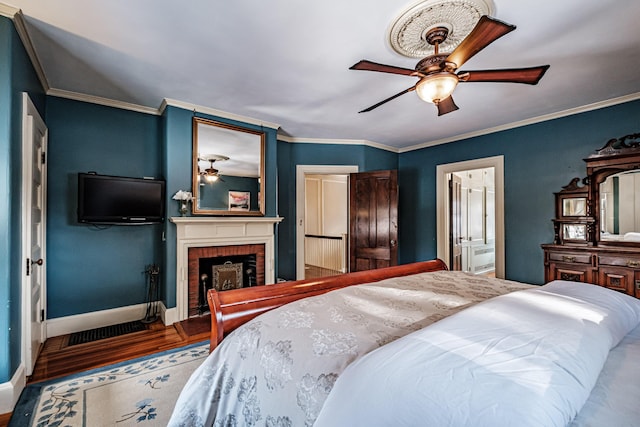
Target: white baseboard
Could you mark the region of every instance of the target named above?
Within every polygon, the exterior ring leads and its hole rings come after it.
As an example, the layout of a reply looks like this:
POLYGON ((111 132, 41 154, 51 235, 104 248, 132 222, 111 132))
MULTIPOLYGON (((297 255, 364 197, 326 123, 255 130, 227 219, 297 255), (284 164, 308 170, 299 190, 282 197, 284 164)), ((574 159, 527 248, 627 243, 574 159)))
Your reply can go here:
MULTIPOLYGON (((133 321, 143 319, 146 314, 146 304, 135 305, 87 313, 51 319, 46 321, 47 338, 103 327, 133 321)), ((161 302, 159 304, 160 314, 165 325, 173 324, 175 322, 168 323, 165 319, 166 313, 172 310, 167 310, 161 302)))
POLYGON ((183 319, 178 319, 178 311, 176 307, 168 309, 163 305, 165 304, 160 303, 160 314, 163 321, 164 325, 170 325, 178 322, 183 319))
POLYGON ((3 414, 12 412, 22 391, 26 385, 26 373, 24 365, 20 364, 10 382, 0 383, 0 414, 3 414))

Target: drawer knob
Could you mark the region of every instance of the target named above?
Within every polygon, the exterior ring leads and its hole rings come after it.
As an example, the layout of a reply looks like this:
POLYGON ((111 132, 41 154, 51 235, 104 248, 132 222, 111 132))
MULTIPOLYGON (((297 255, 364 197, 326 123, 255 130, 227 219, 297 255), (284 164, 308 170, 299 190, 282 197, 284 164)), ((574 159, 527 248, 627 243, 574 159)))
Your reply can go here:
POLYGON ((627 261, 627 266, 630 267, 635 268, 640 267, 640 261, 630 260, 627 261))
POLYGON ((563 261, 568 262, 574 262, 576 261, 576 257, 574 256, 563 256, 563 261))

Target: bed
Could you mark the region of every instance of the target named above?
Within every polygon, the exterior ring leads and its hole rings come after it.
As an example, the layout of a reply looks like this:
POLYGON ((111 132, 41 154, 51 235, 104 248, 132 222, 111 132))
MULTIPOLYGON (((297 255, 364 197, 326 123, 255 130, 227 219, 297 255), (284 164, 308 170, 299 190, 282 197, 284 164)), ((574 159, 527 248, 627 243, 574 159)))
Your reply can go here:
POLYGON ((208 298, 212 313, 211 354, 190 378, 178 399, 169 426, 355 426, 416 425, 433 426, 482 425, 557 426, 640 425, 640 370, 636 361, 640 355, 640 300, 593 285, 558 281, 539 286, 449 271, 440 260, 436 260, 332 277, 222 292, 209 291, 208 298))

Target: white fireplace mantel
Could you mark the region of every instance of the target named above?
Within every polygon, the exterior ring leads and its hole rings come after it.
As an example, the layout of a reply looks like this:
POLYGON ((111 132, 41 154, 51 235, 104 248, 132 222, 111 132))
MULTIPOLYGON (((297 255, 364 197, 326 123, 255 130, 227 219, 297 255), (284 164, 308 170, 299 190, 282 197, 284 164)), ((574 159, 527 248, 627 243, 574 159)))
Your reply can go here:
POLYGON ((275 262, 275 248, 274 225, 282 221, 283 217, 173 217, 169 220, 176 225, 176 311, 177 321, 184 320, 188 317, 188 250, 192 247, 202 247, 253 244, 265 244, 265 284, 271 284, 275 282, 274 266, 275 262))

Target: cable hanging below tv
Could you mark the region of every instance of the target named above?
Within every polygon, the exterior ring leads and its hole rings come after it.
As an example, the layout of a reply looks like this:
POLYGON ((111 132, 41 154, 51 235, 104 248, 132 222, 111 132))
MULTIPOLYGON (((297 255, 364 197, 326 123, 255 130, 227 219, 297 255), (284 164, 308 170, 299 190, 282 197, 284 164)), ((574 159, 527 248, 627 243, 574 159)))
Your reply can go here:
POLYGON ((94 172, 78 173, 78 196, 77 219, 79 223, 92 224, 119 225, 137 225, 163 223, 165 218, 165 181, 161 179, 149 178, 139 178, 105 175, 101 175, 94 172))

